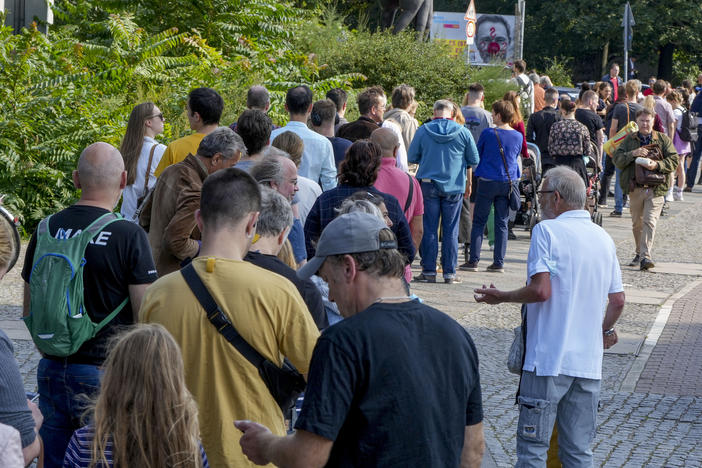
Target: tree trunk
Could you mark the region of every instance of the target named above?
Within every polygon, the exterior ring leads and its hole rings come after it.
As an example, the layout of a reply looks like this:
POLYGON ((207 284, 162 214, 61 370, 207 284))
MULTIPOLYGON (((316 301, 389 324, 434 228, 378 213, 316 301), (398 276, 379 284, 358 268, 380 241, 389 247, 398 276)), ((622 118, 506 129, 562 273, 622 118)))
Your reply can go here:
POLYGON ((604 45, 603 49, 601 66, 601 70, 599 74, 600 77, 605 75, 608 71, 607 67, 608 63, 609 49, 610 42, 608 40, 604 45))
POLYGON ((675 44, 666 44, 659 49, 659 55, 658 70, 657 77, 669 81, 672 79, 673 54, 675 49, 675 44))

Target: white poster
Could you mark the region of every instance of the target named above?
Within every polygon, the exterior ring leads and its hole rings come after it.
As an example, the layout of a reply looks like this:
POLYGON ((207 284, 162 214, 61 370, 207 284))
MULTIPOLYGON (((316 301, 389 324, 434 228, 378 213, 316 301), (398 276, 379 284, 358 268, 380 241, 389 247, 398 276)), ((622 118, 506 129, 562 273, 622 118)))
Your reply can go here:
POLYGON ((514 61, 515 16, 507 15, 477 14, 477 20, 474 44, 467 46, 466 41, 466 24, 465 13, 455 12, 434 12, 431 33, 432 40, 447 41, 452 47, 452 56, 465 55, 467 50, 467 58, 471 64, 489 64, 494 61, 511 63, 514 61))

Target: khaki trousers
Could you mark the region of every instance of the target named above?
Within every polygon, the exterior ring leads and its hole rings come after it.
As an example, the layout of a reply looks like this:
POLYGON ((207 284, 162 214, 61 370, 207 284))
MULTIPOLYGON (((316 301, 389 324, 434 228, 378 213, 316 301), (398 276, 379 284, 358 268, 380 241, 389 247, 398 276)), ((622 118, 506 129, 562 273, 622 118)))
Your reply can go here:
POLYGON ((651 251, 654 239, 656 225, 664 203, 664 196, 654 196, 654 189, 638 187, 629 193, 630 203, 630 211, 632 218, 632 229, 635 242, 636 253, 643 259, 645 258, 651 260, 651 251))

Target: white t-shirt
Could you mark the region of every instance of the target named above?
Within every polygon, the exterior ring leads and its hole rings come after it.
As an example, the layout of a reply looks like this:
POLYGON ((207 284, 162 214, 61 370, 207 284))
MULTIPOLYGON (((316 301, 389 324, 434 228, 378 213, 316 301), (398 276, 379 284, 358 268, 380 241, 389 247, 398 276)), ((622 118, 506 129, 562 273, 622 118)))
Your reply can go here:
POLYGON ((402 134, 401 127, 397 123, 393 121, 388 119, 383 122, 381 127, 390 129, 396 134, 399 139, 399 147, 396 156, 396 167, 397 167, 405 172, 408 172, 407 150, 406 150, 402 134))
POLYGON ((160 161, 167 147, 159 143, 154 139, 145 135, 137 165, 135 182, 131 185, 127 186, 123 191, 122 197, 121 214, 125 219, 136 223, 138 220, 134 219, 134 215, 137 208, 137 199, 143 195, 144 183, 147 171, 147 166, 152 146, 156 145, 153 156, 151 166, 148 171, 150 175, 147 190, 152 188, 156 182, 156 178, 153 173, 160 161))
POLYGON ((592 222, 589 213, 584 210, 572 210, 562 214, 555 219, 542 221, 534 227, 527 262, 528 282, 537 273, 550 272, 551 296, 546 302, 528 304, 526 354, 523 370, 534 372, 540 376, 552 376, 563 375, 593 379, 601 379, 603 349, 602 324, 609 294, 623 291, 621 272, 614 243, 606 231, 592 222))
POLYGON ((295 197, 295 201, 298 206, 299 219, 304 227, 306 218, 317 198, 321 195, 322 191, 321 187, 311 179, 298 175, 298 187, 299 189, 295 197))

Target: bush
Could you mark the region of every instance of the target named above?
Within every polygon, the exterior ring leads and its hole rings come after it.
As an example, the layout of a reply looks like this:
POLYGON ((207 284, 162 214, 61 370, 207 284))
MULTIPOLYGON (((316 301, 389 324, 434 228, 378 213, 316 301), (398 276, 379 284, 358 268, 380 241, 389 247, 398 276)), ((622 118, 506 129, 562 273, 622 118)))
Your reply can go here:
POLYGON ((111 15, 108 19, 93 26, 102 36, 99 42, 77 41, 68 31, 58 29, 51 40, 33 28, 14 35, 9 27, 0 27, 0 97, 4 105, 0 109, 0 193, 7 193, 5 204, 22 218, 26 230, 31 232, 40 219, 63 208, 75 200, 77 193, 70 178, 82 148, 96 141, 105 141, 118 147, 130 112, 134 104, 149 99, 158 103, 169 121, 166 137, 173 135, 175 117, 182 112, 182 93, 197 83, 216 80, 215 67, 224 63, 218 53, 205 45, 199 37, 170 29, 151 35, 135 26, 129 15, 111 15))
POLYGON ((569 87, 573 88, 573 84, 571 80, 572 72, 571 68, 567 60, 560 60, 557 58, 546 58, 545 61, 548 64, 543 73, 550 78, 554 86, 569 87))
MULTIPOLYGON (((511 87, 506 82, 510 74, 499 67, 473 68, 462 58, 453 58, 443 43, 418 41, 414 32, 406 31, 395 35, 387 31, 372 33, 366 28, 348 30, 344 25, 343 18, 331 10, 326 10, 318 22, 309 23, 294 35, 294 47, 314 54, 320 66, 320 77, 356 72, 366 76, 366 85, 381 85, 389 96, 394 87, 405 82, 416 89, 416 98, 420 105, 416 116, 421 120, 430 117, 433 103, 439 99, 446 98, 461 104, 469 83, 479 80, 486 88, 486 103, 499 98, 511 87)), ((348 117, 352 119, 358 116, 353 92, 349 97, 348 117)))

